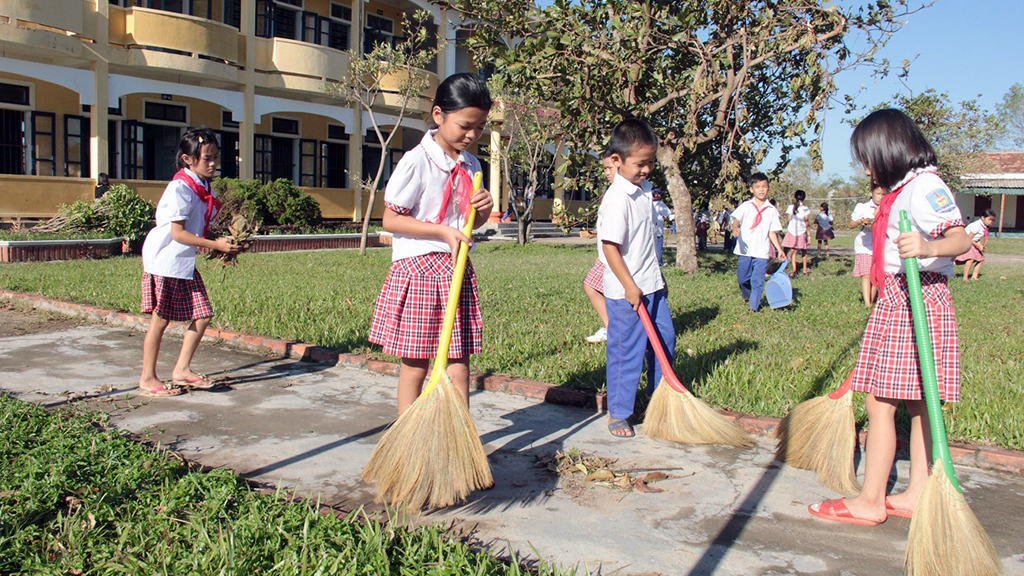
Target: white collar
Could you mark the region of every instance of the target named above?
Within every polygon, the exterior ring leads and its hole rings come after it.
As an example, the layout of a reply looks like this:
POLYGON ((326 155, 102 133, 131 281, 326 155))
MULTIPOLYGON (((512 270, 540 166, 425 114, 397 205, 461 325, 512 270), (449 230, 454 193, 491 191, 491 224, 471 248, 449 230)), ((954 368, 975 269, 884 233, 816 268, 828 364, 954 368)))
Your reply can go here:
POLYGON ((442 170, 449 171, 459 162, 466 164, 470 164, 470 158, 469 153, 461 150, 458 160, 451 158, 441 147, 434 138, 438 131, 437 129, 427 130, 420 144, 424 149, 426 155, 431 162, 442 170))
POLYGON ((638 185, 631 182, 616 172, 616 173, 611 185, 612 188, 620 188, 626 193, 632 196, 638 193, 650 192, 653 190, 653 186, 649 180, 645 180, 638 185))

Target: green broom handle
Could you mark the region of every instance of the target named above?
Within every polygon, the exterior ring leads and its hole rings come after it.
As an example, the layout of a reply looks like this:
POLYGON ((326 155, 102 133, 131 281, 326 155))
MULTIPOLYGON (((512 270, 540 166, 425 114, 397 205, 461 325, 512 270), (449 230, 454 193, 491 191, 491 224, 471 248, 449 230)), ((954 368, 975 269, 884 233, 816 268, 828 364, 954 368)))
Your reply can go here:
MULTIPOLYGON (((957 481, 947 442, 937 383, 936 369, 923 299, 919 269, 917 259, 912 257, 905 260, 908 295, 912 313, 915 337, 923 386, 932 435, 933 449, 933 460, 941 462, 948 478, 957 491, 963 492, 957 481)), ((906 210, 901 210, 899 216, 899 228, 901 233, 911 231, 911 223, 906 210)))

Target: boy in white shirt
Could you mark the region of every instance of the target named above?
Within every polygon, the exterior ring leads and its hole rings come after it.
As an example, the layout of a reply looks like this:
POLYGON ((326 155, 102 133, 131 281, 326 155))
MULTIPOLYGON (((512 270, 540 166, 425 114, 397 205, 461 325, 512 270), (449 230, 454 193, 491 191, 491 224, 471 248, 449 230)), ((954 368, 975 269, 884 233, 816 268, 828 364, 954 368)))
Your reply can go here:
POLYGON ((606 350, 609 421, 608 428, 613 436, 632 437, 634 432, 627 419, 633 415, 635 398, 646 355, 648 370, 648 395, 652 394, 661 379, 660 367, 649 345, 648 338, 637 313, 640 306, 645 306, 655 326, 671 363, 675 346, 675 333, 667 301, 665 284, 656 255, 652 193, 652 187, 647 178, 654 165, 658 139, 652 128, 641 120, 625 120, 613 129, 608 148, 608 155, 618 171, 604 196, 599 210, 597 226, 601 260, 606 266, 603 281, 606 306, 609 319, 606 350))
POLYGON ((759 308, 763 292, 769 256, 769 244, 775 247, 776 253, 781 260, 785 253, 779 241, 777 233, 782 230, 778 211, 767 199, 769 188, 768 177, 762 173, 755 173, 750 177, 749 184, 753 198, 743 203, 731 213, 731 224, 736 241, 734 253, 739 256, 737 276, 742 298, 749 303, 749 310, 756 312, 759 308))

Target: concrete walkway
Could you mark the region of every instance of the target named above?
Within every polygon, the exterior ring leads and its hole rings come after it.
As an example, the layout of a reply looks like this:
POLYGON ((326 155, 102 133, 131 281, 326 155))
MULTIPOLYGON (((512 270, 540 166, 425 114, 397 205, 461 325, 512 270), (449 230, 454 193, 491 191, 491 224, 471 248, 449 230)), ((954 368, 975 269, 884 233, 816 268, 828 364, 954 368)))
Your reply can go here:
MULTIPOLYGON (((806 505, 837 496, 816 484, 813 474, 775 463, 772 443, 762 437, 752 449, 676 445, 639 436, 631 440, 613 438, 606 430, 606 415, 483 390, 473 394, 472 411, 497 481, 494 489, 472 494, 466 505, 430 512, 413 521, 452 523, 501 555, 511 549, 524 556, 578 569, 578 573, 632 575, 901 574, 909 521, 893 517, 877 529, 836 524, 809 517, 806 505), (558 479, 544 464, 557 450, 575 449, 615 460, 616 470, 664 471, 671 477, 654 485, 664 492, 644 493, 596 485, 574 486, 558 479)), ((159 442, 206 466, 231 468, 247 478, 274 486, 280 485, 349 509, 371 504, 376 492, 358 477, 380 435, 394 417, 396 377, 356 369, 268 357, 203 342, 194 367, 223 380, 223 389, 163 399, 145 399, 135 396, 143 335, 129 330, 8 309, 0 311, 0 387, 21 399, 51 407, 76 399, 111 413, 113 425, 159 442)), ((1024 544, 1017 519, 1024 516, 1024 478, 1018 475, 959 466, 958 475, 972 507, 989 532, 1002 558, 1005 575, 1024 575, 1024 544)), ((170 361, 181 341, 167 336, 162 359, 170 361)), ((905 482, 907 462, 900 460, 893 475, 898 486, 905 482)), ((171 366, 164 363, 160 373, 167 378, 171 366)))

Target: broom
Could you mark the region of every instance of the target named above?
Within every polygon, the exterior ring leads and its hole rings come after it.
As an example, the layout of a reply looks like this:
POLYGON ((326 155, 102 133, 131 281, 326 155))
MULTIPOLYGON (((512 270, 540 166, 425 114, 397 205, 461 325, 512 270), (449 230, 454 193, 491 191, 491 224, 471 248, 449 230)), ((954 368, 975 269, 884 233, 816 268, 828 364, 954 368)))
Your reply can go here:
MULTIPOLYGON (((939 397, 935 365, 924 307, 917 258, 909 258, 905 260, 909 299, 912 312, 915 338, 932 437, 933 467, 931 475, 916 503, 909 531, 906 558, 907 571, 910 576, 981 576, 998 575, 1000 571, 999 557, 989 537, 966 502, 956 478, 947 442, 939 397)), ((907 212, 900 211, 900 232, 909 232, 911 226, 907 212)))
MULTIPOLYGON (((464 243, 459 246, 436 355, 430 378, 418 398, 385 433, 376 447, 362 473, 363 479, 377 485, 380 492, 376 501, 386 500, 391 506, 404 502, 410 511, 425 507, 447 507, 464 500, 471 491, 491 487, 493 482, 488 462, 466 402, 455 388, 447 373, 448 354, 470 246, 464 243)), ((470 206, 463 232, 467 237, 472 233, 476 210, 470 206)), ((475 173, 473 180, 473 192, 480 189, 483 174, 475 173)))
POLYGON ((837 492, 852 495, 859 493, 862 487, 855 477, 854 454, 856 447, 856 434, 851 391, 852 372, 841 386, 831 393, 808 400, 799 404, 783 418, 775 432, 775 436, 778 440, 777 457, 794 467, 815 471, 821 484, 837 492))
POLYGON ((748 446, 752 444, 751 438, 737 426, 691 393, 676 377, 645 307, 642 302, 638 310, 640 318, 662 370, 662 380, 652 396, 646 411, 644 429, 647 436, 683 443, 706 444, 721 444, 737 446, 748 446))

